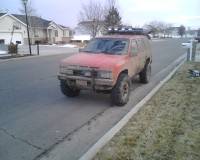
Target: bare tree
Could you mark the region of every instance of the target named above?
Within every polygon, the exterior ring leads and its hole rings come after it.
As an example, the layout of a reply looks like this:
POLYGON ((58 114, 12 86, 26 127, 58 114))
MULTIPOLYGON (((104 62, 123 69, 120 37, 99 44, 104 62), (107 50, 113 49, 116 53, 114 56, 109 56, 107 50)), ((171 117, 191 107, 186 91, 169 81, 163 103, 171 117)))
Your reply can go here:
POLYGON ((144 29, 145 28, 151 31, 151 32, 153 36, 153 37, 157 36, 155 35, 159 33, 159 24, 161 24, 157 21, 152 21, 144 25, 144 29))
POLYGON ((117 1, 115 0, 107 0, 107 3, 109 8, 116 7, 117 7, 117 1))
MULTIPOLYGON (((26 5, 27 7, 27 15, 30 16, 35 16, 36 14, 36 9, 34 8, 31 0, 28 0, 26 5)), ((21 7, 19 10, 23 15, 25 15, 24 3, 23 0, 21 0, 22 9, 21 7)))
POLYGON ((82 6, 82 10, 80 11, 79 18, 79 25, 81 26, 89 32, 92 37, 95 37, 99 31, 100 31, 103 26, 104 15, 104 11, 105 11, 103 7, 102 3, 99 2, 101 1, 89 0, 91 1, 87 4, 83 4, 82 6))
POLYGON ((114 8, 118 8, 117 3, 117 1, 115 0, 106 0, 106 2, 104 6, 104 13, 105 15, 104 16, 108 14, 110 9, 114 7, 114 8))
POLYGON ((152 21, 144 25, 144 29, 145 28, 151 31, 151 32, 154 38, 156 36, 154 35, 161 33, 162 35, 163 33, 164 39, 166 35, 170 36, 168 35, 172 32, 171 31, 172 24, 159 21, 152 21))
MULTIPOLYGON (((35 36, 34 35, 34 29, 33 29, 37 22, 35 15, 36 16, 37 16, 37 12, 35 8, 34 8, 31 0, 28 0, 26 5, 27 9, 27 13, 29 26, 29 29, 31 33, 31 37, 35 36)), ((24 14, 25 16, 25 11, 24 4, 23 0, 21 0, 21 4, 22 6, 19 10, 23 16, 24 14)))
POLYGON ((166 23, 165 26, 165 35, 163 36, 167 35, 167 37, 171 37, 170 36, 172 33, 173 29, 173 25, 170 23, 166 23))

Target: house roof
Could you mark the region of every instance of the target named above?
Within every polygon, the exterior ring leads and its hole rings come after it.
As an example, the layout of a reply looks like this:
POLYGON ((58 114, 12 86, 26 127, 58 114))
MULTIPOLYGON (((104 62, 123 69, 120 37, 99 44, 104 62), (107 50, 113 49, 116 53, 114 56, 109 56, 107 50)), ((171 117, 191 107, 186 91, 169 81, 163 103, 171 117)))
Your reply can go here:
POLYGON ((70 28, 63 25, 58 24, 63 28, 65 29, 69 29, 70 28))
MULTIPOLYGON (((32 23, 28 25, 31 25, 33 27, 46 28, 50 27, 49 26, 53 21, 46 20, 40 17, 34 16, 30 16, 28 17, 29 21, 30 22, 32 23)), ((15 14, 9 14, 12 16, 16 18, 23 23, 26 24, 26 17, 25 15, 15 14)), ((54 23, 63 29, 69 29, 69 27, 68 27, 54 23)), ((0 13, 0 17, 6 14, 7 13, 0 13)))
MULTIPOLYGON (((29 17, 30 19, 31 24, 29 24, 33 27, 37 27, 46 28, 50 25, 49 24, 51 21, 46 20, 42 18, 34 16, 31 16, 29 17)), ((26 23, 26 16, 25 15, 13 14, 11 15, 15 17, 24 23, 26 23)))
POLYGON ((6 14, 7 13, 0 13, 0 17, 6 14))

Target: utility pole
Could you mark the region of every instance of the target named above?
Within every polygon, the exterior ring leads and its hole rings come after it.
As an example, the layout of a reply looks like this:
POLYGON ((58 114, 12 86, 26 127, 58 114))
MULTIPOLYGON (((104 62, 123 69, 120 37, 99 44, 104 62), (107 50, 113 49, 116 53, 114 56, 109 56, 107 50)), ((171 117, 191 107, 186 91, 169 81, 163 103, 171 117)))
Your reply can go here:
POLYGON ((31 56, 32 54, 31 49, 31 45, 29 31, 29 26, 27 14, 27 1, 29 0, 23 0, 24 5, 25 9, 25 14, 26 18, 27 30, 28 38, 29 50, 31 56))

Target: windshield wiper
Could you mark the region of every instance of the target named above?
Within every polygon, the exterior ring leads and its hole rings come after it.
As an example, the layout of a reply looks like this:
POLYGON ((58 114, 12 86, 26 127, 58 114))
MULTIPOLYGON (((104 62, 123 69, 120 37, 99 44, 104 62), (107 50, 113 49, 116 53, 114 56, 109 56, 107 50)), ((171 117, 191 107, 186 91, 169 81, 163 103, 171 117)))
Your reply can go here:
POLYGON ((117 54, 114 52, 112 52, 108 50, 104 50, 103 52, 102 50, 102 53, 111 54, 117 54))
POLYGON ((83 50, 81 51, 84 52, 88 52, 89 53, 93 51, 83 50))

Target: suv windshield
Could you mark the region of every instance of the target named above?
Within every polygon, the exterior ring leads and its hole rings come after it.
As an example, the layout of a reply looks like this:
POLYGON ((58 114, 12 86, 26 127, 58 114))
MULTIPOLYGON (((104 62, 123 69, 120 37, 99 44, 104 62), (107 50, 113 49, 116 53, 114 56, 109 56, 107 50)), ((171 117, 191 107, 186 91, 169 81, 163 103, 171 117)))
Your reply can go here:
POLYGON ((128 39, 122 39, 106 38, 96 38, 92 40, 91 40, 86 47, 82 50, 83 52, 96 53, 103 53, 117 55, 127 54, 128 51, 129 41, 128 39))

